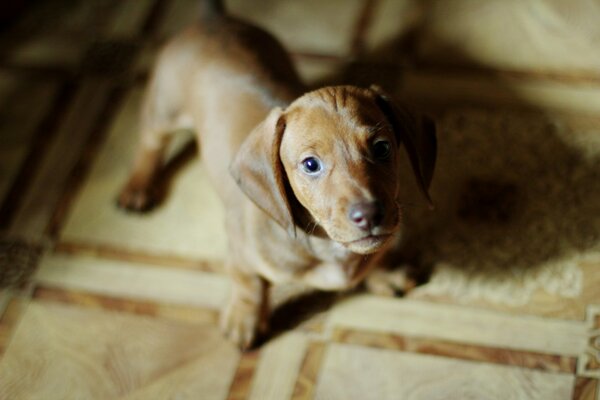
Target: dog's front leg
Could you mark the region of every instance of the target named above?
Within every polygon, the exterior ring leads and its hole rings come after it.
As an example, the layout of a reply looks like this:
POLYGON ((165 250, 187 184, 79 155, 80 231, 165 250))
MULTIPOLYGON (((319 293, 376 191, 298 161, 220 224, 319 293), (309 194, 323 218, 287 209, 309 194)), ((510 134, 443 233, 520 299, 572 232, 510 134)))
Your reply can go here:
POLYGON ((365 279, 365 287, 370 293, 378 295, 391 297, 401 295, 405 295, 418 286, 427 282, 431 276, 433 267, 432 263, 425 263, 417 257, 414 257, 399 264, 397 259, 389 258, 375 267, 365 279))
POLYGON ((368 292, 379 296, 392 297, 399 295, 403 295, 415 288, 417 285, 417 281, 410 272, 408 267, 403 265, 395 268, 378 267, 373 269, 365 279, 365 286, 368 292))
POLYGON ((269 312, 269 292, 270 286, 268 282, 258 275, 244 272, 234 266, 230 266, 229 270, 232 281, 231 293, 229 302, 223 310, 221 316, 221 328, 227 337, 239 346, 243 350, 247 350, 253 343, 258 333, 263 333, 267 331, 269 312))

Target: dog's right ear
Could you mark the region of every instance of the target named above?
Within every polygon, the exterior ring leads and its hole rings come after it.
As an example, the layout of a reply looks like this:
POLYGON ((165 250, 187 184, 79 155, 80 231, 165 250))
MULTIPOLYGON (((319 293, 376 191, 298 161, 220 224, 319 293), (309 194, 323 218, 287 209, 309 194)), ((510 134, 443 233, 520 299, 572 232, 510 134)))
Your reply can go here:
POLYGON ((285 172, 279 155, 280 147, 285 127, 283 111, 277 106, 268 115, 249 135, 243 143, 234 158, 230 166, 230 172, 241 189, 257 206, 269 215, 291 235, 295 235, 295 225, 291 207, 287 197, 285 172))
POLYGON ((415 115, 404 107, 401 107, 391 100, 389 95, 378 86, 372 84, 371 88, 376 94, 375 102, 389 121, 396 136, 398 142, 403 144, 408 156, 419 187, 429 204, 430 208, 433 208, 433 203, 428 191, 432 178, 435 166, 437 154, 437 144, 435 123, 428 117, 415 115))

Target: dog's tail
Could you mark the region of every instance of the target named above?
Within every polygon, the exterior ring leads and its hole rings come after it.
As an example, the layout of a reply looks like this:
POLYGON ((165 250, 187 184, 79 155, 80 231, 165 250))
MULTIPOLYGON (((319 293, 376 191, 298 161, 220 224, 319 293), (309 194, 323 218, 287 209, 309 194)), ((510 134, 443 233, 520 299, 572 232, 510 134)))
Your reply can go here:
POLYGON ((210 20, 226 15, 226 9, 223 0, 201 0, 199 4, 199 15, 201 20, 210 20))

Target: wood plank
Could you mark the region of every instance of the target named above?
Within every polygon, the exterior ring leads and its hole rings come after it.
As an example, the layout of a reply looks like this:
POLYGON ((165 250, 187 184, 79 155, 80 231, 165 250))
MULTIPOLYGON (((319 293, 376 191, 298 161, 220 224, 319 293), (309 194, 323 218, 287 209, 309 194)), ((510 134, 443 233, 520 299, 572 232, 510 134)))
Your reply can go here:
POLYGON ((108 245, 95 243, 75 242, 59 242, 55 248, 55 252, 70 255, 82 255, 119 261, 131 262, 137 265, 149 265, 175 267, 185 269, 208 272, 220 272, 224 271, 224 267, 220 261, 212 261, 192 259, 173 255, 158 254, 150 252, 144 252, 108 245))
POLYGON ((260 352, 257 350, 242 353, 236 372, 229 390, 227 400, 245 400, 248 398, 251 388, 257 363, 259 358, 260 352))
POLYGON ((337 305, 330 312, 327 322, 329 330, 338 327, 412 336, 418 336, 446 340, 461 343, 528 351, 546 354, 570 356, 578 356, 584 352, 588 340, 586 324, 582 321, 565 321, 529 316, 517 316, 462 306, 435 304, 412 300, 387 299, 364 295, 351 298, 337 305))
POLYGON ((599 381, 595 379, 585 378, 578 377, 575 382, 575 386, 573 392, 572 400, 599 400, 600 398, 599 381))
POLYGON ((96 157, 98 149, 103 142, 106 134, 108 124, 111 122, 124 96, 125 89, 121 87, 114 87, 110 92, 106 100, 106 106, 102 108, 96 118, 93 128, 89 131, 86 143, 82 145, 81 154, 73 166, 65 181, 63 191, 57 202, 45 232, 50 238, 56 238, 61 230, 65 219, 80 188, 88 174, 93 160, 96 157))
POLYGON ((292 397, 293 400, 312 400, 314 397, 317 379, 321 371, 321 367, 327 347, 325 343, 321 342, 312 342, 309 345, 298 376, 292 397))
POLYGON ((19 325, 9 346, 0 362, 0 393, 2 398, 86 399, 120 398, 128 395, 132 398, 176 398, 184 396, 220 400, 225 397, 239 358, 239 352, 222 337, 217 328, 210 324, 192 324, 150 317, 85 308, 62 304, 34 301, 29 306, 19 325))
POLYGON ((32 298, 39 300, 50 301, 75 305, 87 308, 123 312, 137 315, 141 315, 176 320, 181 322, 210 324, 217 325, 219 311, 216 310, 178 304, 168 304, 151 301, 145 301, 136 299, 115 297, 71 290, 38 286, 33 291, 32 298))
POLYGON ((193 259, 222 260, 226 253, 226 237, 224 229, 224 209, 206 174, 194 152, 185 152, 190 139, 189 135, 176 135, 173 142, 174 166, 168 172, 164 183, 169 190, 163 202, 150 212, 143 214, 128 213, 115 206, 115 200, 127 177, 139 137, 137 130, 142 88, 135 88, 128 95, 109 129, 106 139, 99 150, 86 180, 73 203, 65 220, 61 234, 61 241, 75 243, 92 243, 139 253, 146 253, 193 259), (182 160, 176 157, 184 152, 182 160))
POLYGON ((15 295, 7 290, 2 290, 0 294, 2 303, 0 309, 0 357, 2 356, 8 347, 17 325, 26 309, 29 302, 26 298, 15 295))
POLYGON ((110 260, 104 260, 81 256, 72 257, 58 254, 45 256, 42 260, 39 269, 33 279, 40 286, 90 292, 111 297, 138 299, 173 304, 191 305, 213 309, 220 309, 227 299, 229 288, 229 282, 226 277, 215 274, 186 270, 149 266, 110 260))
POLYGON ((300 333, 292 332, 288 332, 270 341, 262 348, 257 367, 255 372, 249 399, 254 400, 271 400, 288 399, 294 393, 294 386, 304 358, 308 343, 306 336, 300 333))
POLYGON ((18 207, 21 194, 27 187, 32 170, 36 169, 38 158, 43 157, 45 146, 53 136, 53 122, 59 118, 64 107, 63 103, 66 97, 60 87, 59 83, 51 79, 43 81, 14 73, 0 71, 0 102, 2 111, 0 115, 0 135, 1 139, 0 154, 0 227, 4 228, 8 226, 14 212, 18 207), (30 98, 35 98, 37 102, 31 103, 30 98))
POLYGON ((562 400, 571 398, 574 381, 574 376, 570 374, 550 373, 512 367, 444 358, 419 354, 401 353, 378 349, 358 347, 341 344, 331 344, 323 363, 314 399, 343 399, 347 400, 372 398, 380 400, 405 399, 409 400, 418 399, 529 399, 562 400))
POLYGON ((336 329, 333 334, 334 342, 370 347, 422 354, 487 363, 505 365, 550 372, 575 373, 577 358, 573 357, 537 353, 533 352, 473 345, 426 338, 414 337, 364 331, 341 329, 336 329))
POLYGON ((98 122, 96 118, 105 106, 111 87, 110 83, 102 79, 87 79, 82 84, 75 95, 72 105, 59 129, 56 139, 50 146, 45 155, 38 171, 25 198, 13 221, 10 231, 13 235, 34 240, 39 240, 44 237, 44 233, 64 188, 65 183, 83 148, 94 125, 98 122))
POLYGON ((600 34, 600 30, 596 22, 600 16, 600 8, 595 0, 586 0, 575 2, 555 0, 530 3, 514 1, 494 0, 483 2, 468 0, 460 0, 451 2, 434 2, 424 7, 422 36, 418 44, 418 58, 434 61, 443 64, 476 64, 488 66, 498 69, 518 69, 564 71, 597 71, 600 66, 600 54, 597 50, 596 41, 600 34))
POLYGON ((364 0, 346 0, 342 2, 333 1, 325 2, 318 0, 306 0, 302 2, 283 2, 270 0, 254 4, 244 0, 229 0, 227 3, 228 7, 234 15, 239 15, 266 29, 281 41, 290 52, 299 50, 344 56, 349 56, 352 50, 353 30, 363 11, 364 0))

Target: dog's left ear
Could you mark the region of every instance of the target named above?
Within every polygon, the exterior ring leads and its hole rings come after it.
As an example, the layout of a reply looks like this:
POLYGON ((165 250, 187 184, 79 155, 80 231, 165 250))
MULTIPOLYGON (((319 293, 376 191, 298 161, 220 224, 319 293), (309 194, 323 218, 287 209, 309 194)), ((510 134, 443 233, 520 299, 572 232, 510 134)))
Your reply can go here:
POLYGON ((269 215, 291 235, 295 235, 295 225, 291 207, 287 196, 285 172, 279 155, 281 142, 285 128, 285 121, 283 117, 283 111, 277 106, 268 115, 247 137, 236 154, 230 166, 230 172, 241 189, 260 209, 269 215))
POLYGON ((434 121, 426 116, 416 116, 406 109, 395 104, 385 92, 378 86, 372 84, 371 88, 375 93, 375 101, 377 105, 381 110, 388 120, 395 134, 398 144, 404 144, 407 153, 415 176, 419 187, 429 204, 430 208, 433 208, 433 203, 428 191, 432 178, 435 167, 437 155, 437 148, 436 129, 434 121))

